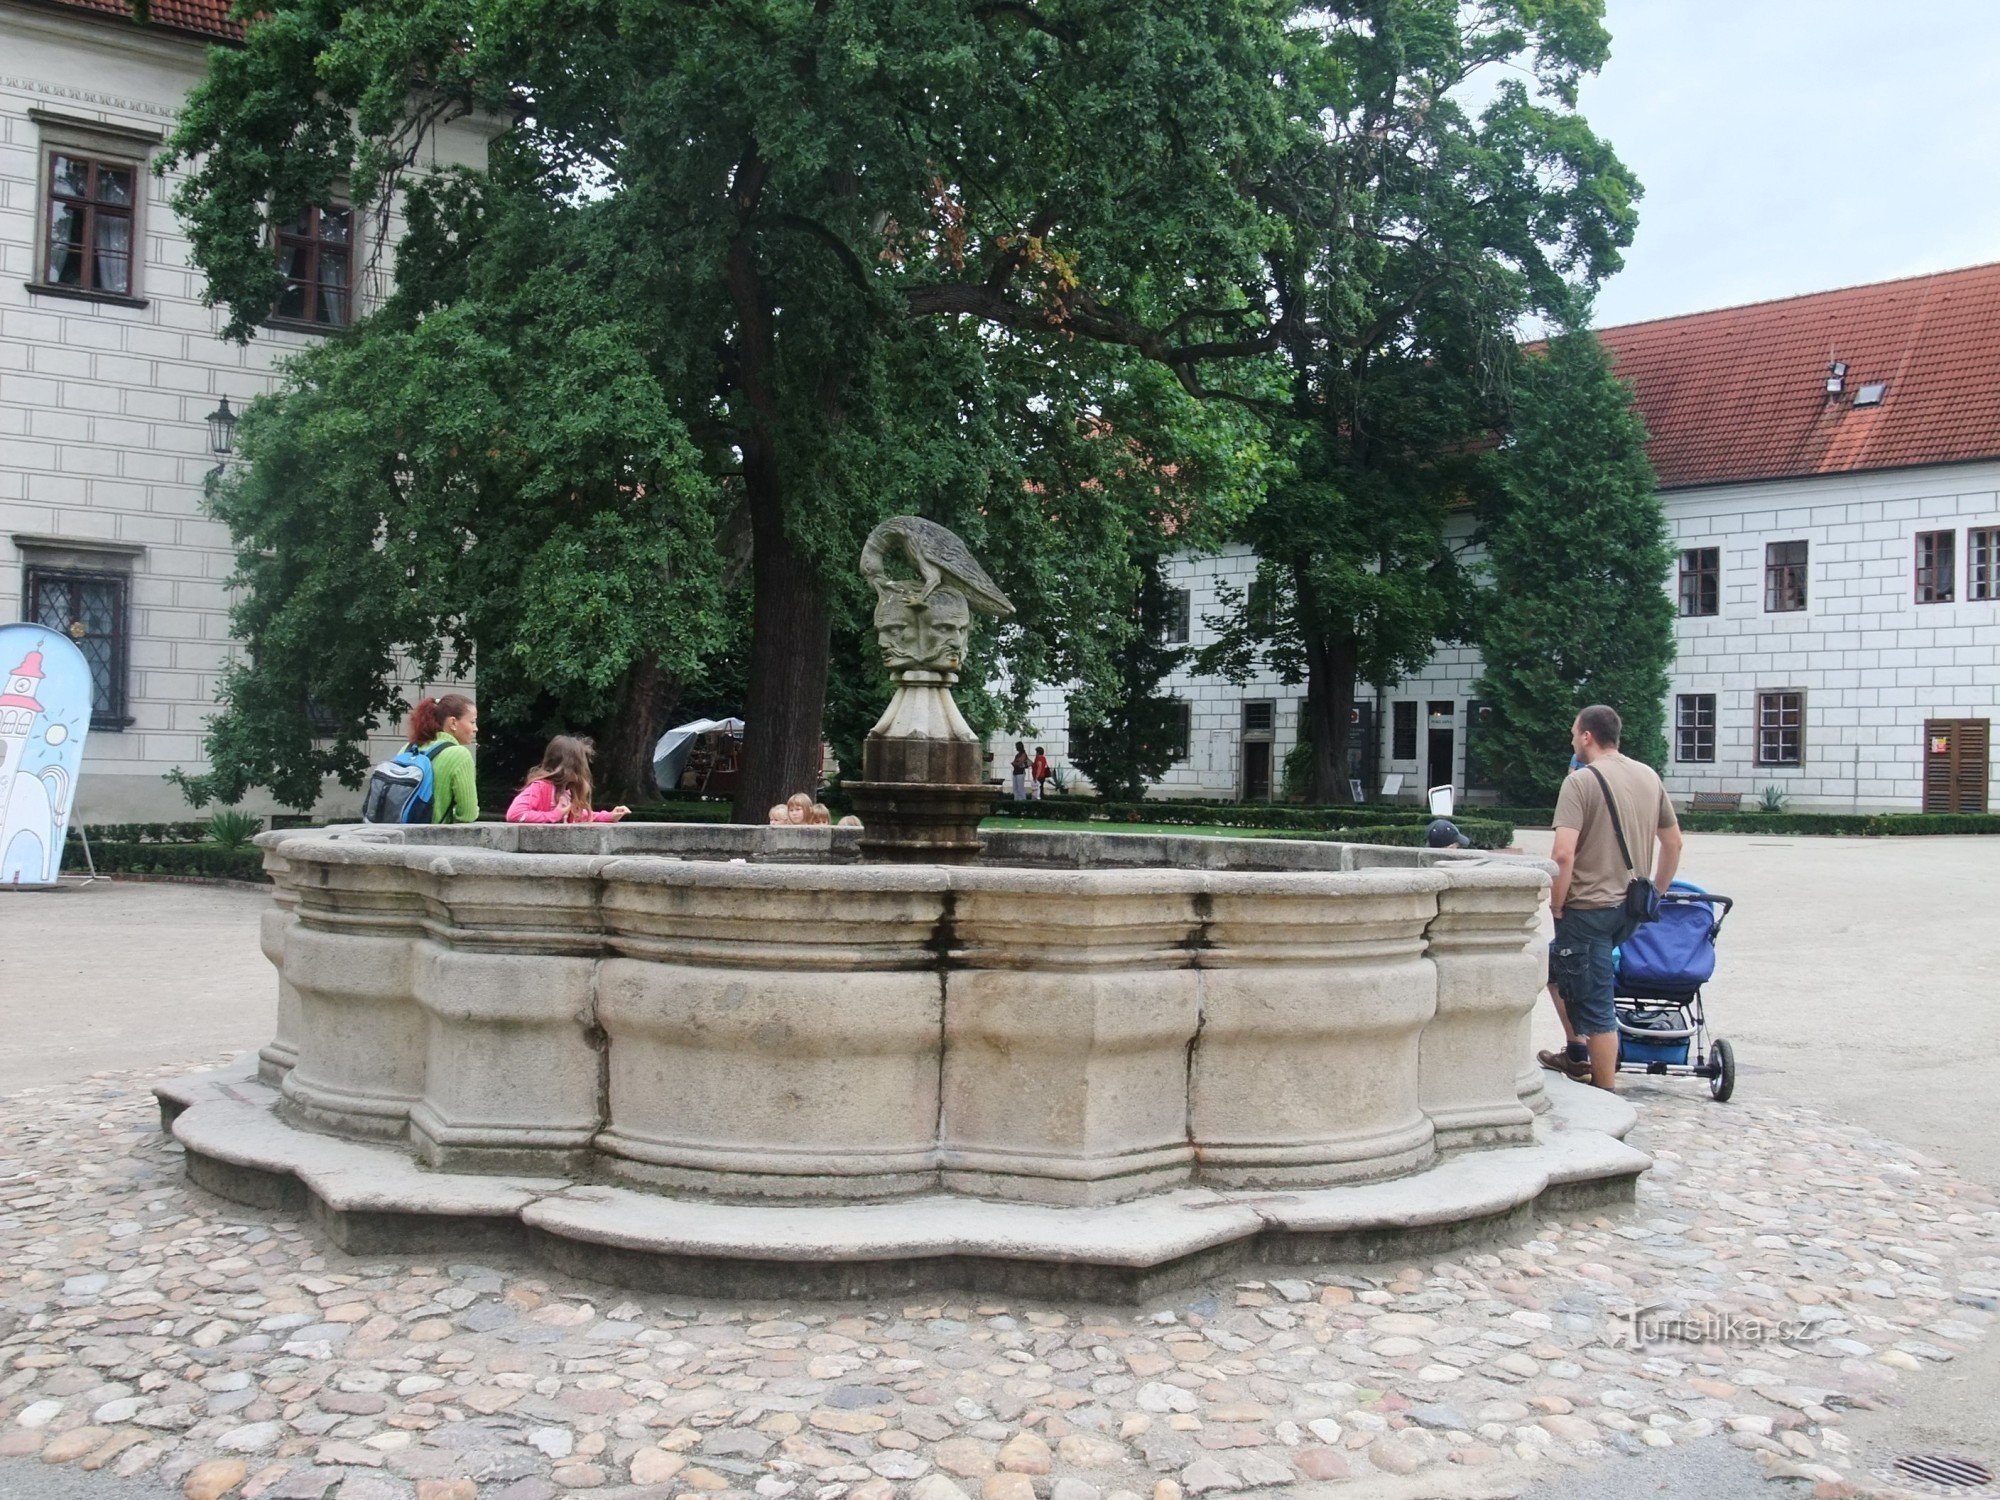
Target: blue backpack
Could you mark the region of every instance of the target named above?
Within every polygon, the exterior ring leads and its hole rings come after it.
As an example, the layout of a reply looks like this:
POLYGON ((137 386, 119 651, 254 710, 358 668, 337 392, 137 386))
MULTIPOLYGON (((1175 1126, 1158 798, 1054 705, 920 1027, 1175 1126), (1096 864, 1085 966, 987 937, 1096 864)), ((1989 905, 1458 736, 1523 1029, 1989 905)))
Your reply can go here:
POLYGON ((437 745, 428 750, 407 747, 390 760, 377 765, 372 771, 365 792, 361 817, 364 823, 430 823, 432 819, 435 796, 435 758, 447 745, 437 745))

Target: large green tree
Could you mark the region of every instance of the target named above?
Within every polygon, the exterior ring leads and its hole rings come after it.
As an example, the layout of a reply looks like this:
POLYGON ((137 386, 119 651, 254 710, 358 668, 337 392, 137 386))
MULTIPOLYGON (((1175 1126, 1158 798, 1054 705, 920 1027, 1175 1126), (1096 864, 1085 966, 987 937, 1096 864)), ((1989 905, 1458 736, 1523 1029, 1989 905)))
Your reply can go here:
POLYGON ((288 388, 244 423, 248 470, 218 497, 242 555, 244 662, 228 681, 197 792, 225 797, 259 783, 302 801, 325 773, 358 779, 365 726, 393 708, 397 663, 476 659, 485 688, 629 724, 721 642, 731 566, 746 569, 749 745, 738 807, 755 811, 816 777, 833 629, 860 611, 849 579, 862 537, 882 515, 919 510, 959 529, 1021 606, 1023 620, 990 648, 1013 684, 1110 670, 1088 623, 1127 564, 1128 541, 1200 506, 1243 436, 1199 401, 1210 368, 1269 348, 1273 331, 1248 317, 1281 225, 1252 193, 1307 130, 1298 92, 1273 86, 1298 48, 1287 5, 1243 0, 959 4, 952 0, 747 0, 712 6, 612 0, 271 0, 190 97, 172 144, 190 170, 176 202, 231 335, 251 337, 281 288, 266 226, 343 195, 367 210, 401 209, 392 295, 380 310, 297 365, 288 388), (431 166, 440 126, 460 117, 492 125, 490 160, 478 170, 431 166), (1172 485, 1136 483, 1125 444, 1138 444, 1172 485), (309 705, 338 732, 316 741, 309 705))
POLYGON ((1277 394, 1234 380, 1233 389, 1268 416, 1288 465, 1241 533, 1261 558, 1257 582, 1227 617, 1203 664, 1242 675, 1257 654, 1307 691, 1308 795, 1315 801, 1347 801, 1350 712, 1358 682, 1389 683, 1423 667, 1438 640, 1463 635, 1464 579, 1446 525, 1454 508, 1475 504, 1488 481, 1483 451, 1503 427, 1519 329, 1534 315, 1571 318, 1600 279, 1617 268, 1633 228, 1637 182, 1576 111, 1577 82, 1609 55, 1600 1, 1335 0, 1300 37, 1304 58, 1290 76, 1309 93, 1335 75, 1324 131, 1303 142, 1259 190, 1260 201, 1291 230, 1268 254, 1269 310, 1279 341, 1277 394))
POLYGON ((1129 595, 1110 654, 1110 672, 1099 680, 1080 683, 1068 702, 1072 739, 1069 756, 1106 799, 1135 800, 1173 764, 1181 748, 1184 703, 1173 694, 1160 692, 1160 682, 1188 658, 1188 649, 1167 643, 1174 601, 1163 576, 1161 556, 1155 554, 1134 559, 1129 595))
POLYGON ((1595 334, 1578 332, 1554 338, 1543 351, 1527 353, 1516 389, 1512 441, 1501 457, 1502 482, 1483 532, 1487 549, 1475 637, 1485 663, 1480 695, 1494 707, 1494 724, 1482 734, 1482 755, 1503 797, 1520 805, 1549 806, 1566 772, 1570 726, 1578 709, 1590 703, 1609 703, 1624 718, 1623 751, 1658 767, 1665 763, 1664 713, 1674 649, 1673 604, 1665 588, 1673 557, 1642 423, 1595 334))

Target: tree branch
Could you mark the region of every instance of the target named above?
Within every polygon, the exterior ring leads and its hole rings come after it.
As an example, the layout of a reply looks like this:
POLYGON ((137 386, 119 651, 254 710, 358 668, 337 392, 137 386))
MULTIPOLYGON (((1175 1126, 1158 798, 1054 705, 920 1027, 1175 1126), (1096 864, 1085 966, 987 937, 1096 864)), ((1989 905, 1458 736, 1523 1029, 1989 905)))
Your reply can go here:
POLYGON ((818 240, 831 249, 857 287, 865 292, 872 291, 872 286, 867 269, 856 252, 828 226, 807 216, 788 211, 777 214, 773 221, 783 226, 796 229, 818 240))

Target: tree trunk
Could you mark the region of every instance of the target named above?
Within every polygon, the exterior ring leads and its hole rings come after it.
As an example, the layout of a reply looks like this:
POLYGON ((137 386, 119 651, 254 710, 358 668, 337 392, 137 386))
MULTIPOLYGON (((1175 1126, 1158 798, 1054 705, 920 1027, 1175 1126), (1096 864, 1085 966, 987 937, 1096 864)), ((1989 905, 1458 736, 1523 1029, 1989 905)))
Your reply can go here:
POLYGON ((745 752, 731 817, 738 823, 764 823, 770 806, 797 792, 816 792, 822 763, 820 745, 830 653, 830 610, 826 586, 810 560, 798 553, 786 531, 783 487, 774 447, 777 394, 770 381, 775 352, 775 313, 757 261, 754 220, 769 170, 753 143, 733 175, 731 193, 740 221, 728 251, 727 278, 738 326, 731 353, 748 421, 739 442, 752 541, 752 639, 745 707, 745 752))
POLYGON ((1354 801, 1348 768, 1358 651, 1354 636, 1345 633, 1331 637, 1312 635, 1306 641, 1308 702, 1312 716, 1309 732, 1314 752, 1309 800, 1317 804, 1345 804, 1354 801))
POLYGON ((752 635, 748 691, 743 713, 746 722, 744 759, 732 815, 738 823, 763 823, 771 806, 797 791, 814 792, 819 785, 822 764, 821 735, 830 652, 830 611, 826 587, 810 560, 798 554, 786 534, 775 466, 757 443, 745 447, 745 478, 752 524, 752 635))
POLYGON ((600 807, 656 801, 660 793, 653 776, 652 750, 680 698, 682 685, 662 671, 655 656, 634 663, 620 683, 616 707, 599 729, 597 762, 598 780, 594 801, 600 807))
POLYGON ((1305 728, 1313 751, 1308 800, 1315 805, 1353 803, 1348 764, 1359 645, 1351 629, 1337 628, 1330 631, 1323 622, 1310 576, 1302 563, 1295 563, 1292 572, 1299 630, 1307 663, 1307 707, 1311 720, 1305 728))

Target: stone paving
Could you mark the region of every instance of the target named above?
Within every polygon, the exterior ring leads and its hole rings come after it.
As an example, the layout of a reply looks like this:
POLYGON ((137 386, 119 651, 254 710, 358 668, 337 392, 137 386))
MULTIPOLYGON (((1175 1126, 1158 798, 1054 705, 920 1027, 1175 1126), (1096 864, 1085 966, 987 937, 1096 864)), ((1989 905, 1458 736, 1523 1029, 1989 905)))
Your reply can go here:
POLYGON ((1882 1404, 1986 1335, 2000 1304, 2000 1210, 1993 1195, 1903 1148, 1804 1110, 1747 1102, 1717 1107, 1692 1085, 1635 1088, 1642 1120, 1631 1140, 1658 1158, 1632 1210, 1541 1218, 1528 1238, 1417 1264, 1246 1272, 1134 1310, 946 1296, 890 1305, 705 1303, 570 1282, 529 1264, 360 1261, 326 1248, 305 1224, 214 1200, 181 1180, 178 1147, 158 1133, 147 1084, 184 1066, 0 1099, 0 1453, 177 1485, 190 1500, 549 1500, 560 1495, 857 1500, 1164 1500, 1216 1492, 1332 1493, 1343 1479, 1380 1494, 1507 1493, 1541 1473, 1721 1436, 1757 1453, 1771 1475, 1835 1484, 1855 1467, 1842 1413, 1882 1404), (1658 1338, 1633 1346, 1634 1309, 1658 1338))

